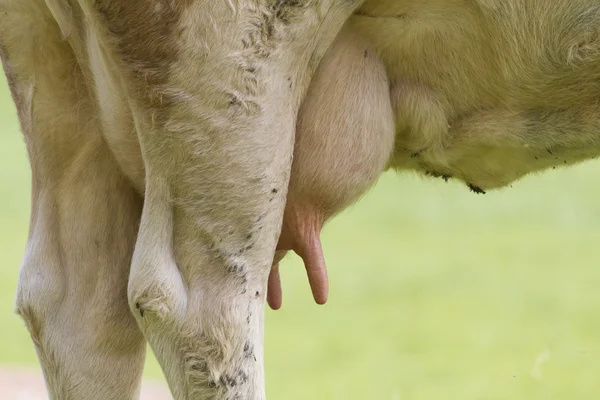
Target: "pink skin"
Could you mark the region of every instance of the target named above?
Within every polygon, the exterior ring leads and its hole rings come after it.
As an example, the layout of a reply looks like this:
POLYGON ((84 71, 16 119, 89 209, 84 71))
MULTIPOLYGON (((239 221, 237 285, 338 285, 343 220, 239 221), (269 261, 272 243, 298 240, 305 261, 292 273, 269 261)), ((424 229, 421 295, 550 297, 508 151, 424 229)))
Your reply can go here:
POLYGON ((317 210, 314 206, 303 207, 297 204, 293 200, 288 203, 285 212, 283 226, 268 283, 267 301, 272 310, 278 310, 282 304, 282 293, 279 269, 279 262, 284 258, 288 251, 292 250, 302 258, 304 262, 313 296, 316 303, 322 305, 326 303, 328 296, 328 282, 327 271, 320 239, 320 233, 325 219, 322 211, 317 210))
POLYGON ((271 308, 280 309, 282 302, 282 295, 279 268, 279 263, 291 249, 303 259, 313 296, 317 304, 325 304, 328 297, 328 277, 320 239, 320 232, 326 221, 358 200, 375 182, 388 165, 393 152, 396 131, 394 115, 390 97, 390 89, 385 67, 367 41, 356 34, 351 27, 344 27, 321 62, 298 115, 296 140, 281 234, 278 243, 268 284, 267 300, 271 308))

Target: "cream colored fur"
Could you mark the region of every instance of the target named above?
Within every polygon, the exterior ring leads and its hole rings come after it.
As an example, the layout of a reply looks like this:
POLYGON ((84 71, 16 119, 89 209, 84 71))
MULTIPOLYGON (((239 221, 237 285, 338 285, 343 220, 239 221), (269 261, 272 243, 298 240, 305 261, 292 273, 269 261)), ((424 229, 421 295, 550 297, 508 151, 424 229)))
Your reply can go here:
POLYGON ((391 84, 391 96, 396 108, 397 132, 394 166, 399 169, 415 169, 433 176, 454 177, 463 181, 477 191, 502 187, 531 172, 575 163, 598 155, 600 143, 597 95, 600 72, 600 38, 599 33, 600 3, 592 0, 514 0, 506 1, 484 0, 433 0, 419 1, 369 0, 350 20, 351 25, 374 45, 386 64, 391 84))
POLYGON ((302 0, 292 1, 236 0, 203 1, 193 0, 0 0, 0 53, 25 136, 33 175, 31 228, 17 293, 17 308, 31 332, 52 399, 137 399, 146 339, 156 353, 176 399, 264 399, 263 345, 263 311, 267 280, 286 207, 304 203, 331 216, 360 197, 387 166, 462 180, 477 192, 500 187, 528 173, 597 156, 600 152, 597 94, 600 74, 599 39, 600 4, 592 0, 367 0, 302 0))

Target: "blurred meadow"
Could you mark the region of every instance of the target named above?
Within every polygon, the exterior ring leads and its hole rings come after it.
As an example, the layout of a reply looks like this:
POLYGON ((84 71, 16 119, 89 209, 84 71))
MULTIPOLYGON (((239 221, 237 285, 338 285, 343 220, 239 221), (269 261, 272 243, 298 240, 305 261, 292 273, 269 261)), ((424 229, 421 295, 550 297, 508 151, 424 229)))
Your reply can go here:
MULTIPOLYGON (((600 163, 590 162, 580 166, 527 178, 502 191, 481 196, 473 194, 460 184, 408 175, 385 174, 376 188, 361 201, 326 227, 323 240, 331 281, 330 303, 323 307, 313 304, 302 265, 295 256, 283 263, 284 307, 278 312, 267 311, 266 344, 267 391, 270 399, 301 400, 366 400, 500 400, 600 399, 600 163)), ((24 145, 4 78, 0 79, 0 363, 8 368, 27 367, 38 370, 36 357, 23 323, 12 311, 18 271, 27 236, 30 201, 30 174, 24 145)), ((157 362, 149 355, 146 376, 163 379, 157 362)))

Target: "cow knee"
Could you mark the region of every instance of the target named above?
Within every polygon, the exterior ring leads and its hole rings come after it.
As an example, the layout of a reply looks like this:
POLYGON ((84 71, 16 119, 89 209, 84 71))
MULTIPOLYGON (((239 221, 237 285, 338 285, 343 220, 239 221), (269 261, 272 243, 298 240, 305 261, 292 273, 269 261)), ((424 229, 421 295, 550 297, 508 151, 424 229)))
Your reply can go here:
POLYGON ((64 277, 61 273, 58 262, 52 255, 51 246, 37 240, 37 236, 34 231, 27 245, 27 250, 20 269, 15 306, 15 311, 24 321, 36 346, 40 347, 42 342, 43 328, 47 320, 60 306, 64 299, 65 287, 64 277))
POLYGON ((172 212, 170 204, 166 199, 168 195, 168 189, 164 187, 164 183, 157 179, 153 179, 149 182, 141 224, 132 260, 128 286, 128 301, 130 309, 138 322, 145 325, 155 318, 166 323, 173 323, 182 319, 187 307, 187 297, 185 285, 174 256, 172 246, 172 212))
MULTIPOLYGON (((187 301, 186 291, 182 278, 171 253, 165 249, 160 250, 160 246, 152 248, 141 244, 135 251, 128 288, 128 302, 131 311, 139 322, 144 321, 144 326, 154 320, 166 323, 173 323, 181 320, 185 312, 187 301)), ((139 233, 143 235, 144 231, 139 233)))
POLYGON ((36 298, 29 298, 26 300, 22 299, 19 292, 18 294, 18 298, 15 309, 16 314, 22 318, 30 335, 32 340, 38 349, 40 348, 42 337, 42 320, 44 313, 39 307, 44 303, 40 301, 36 301, 36 298))
POLYGON ((65 275, 60 264, 60 259, 57 255, 58 244, 54 239, 55 235, 40 235, 40 232, 34 229, 31 233, 20 270, 15 303, 15 312, 22 318, 29 333, 51 388, 59 387, 58 380, 59 362, 65 348, 65 343, 61 341, 62 336, 56 329, 61 322, 61 310, 64 309, 67 284, 65 275))

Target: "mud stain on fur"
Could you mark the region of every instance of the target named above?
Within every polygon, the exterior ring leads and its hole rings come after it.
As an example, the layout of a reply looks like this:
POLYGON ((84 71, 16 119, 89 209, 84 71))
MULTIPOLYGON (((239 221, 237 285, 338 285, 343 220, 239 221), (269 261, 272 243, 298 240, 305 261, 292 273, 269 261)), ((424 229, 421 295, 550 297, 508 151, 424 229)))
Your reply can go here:
POLYGON ((472 184, 467 184, 467 185, 471 191, 477 194, 486 194, 486 192, 481 188, 472 184))

